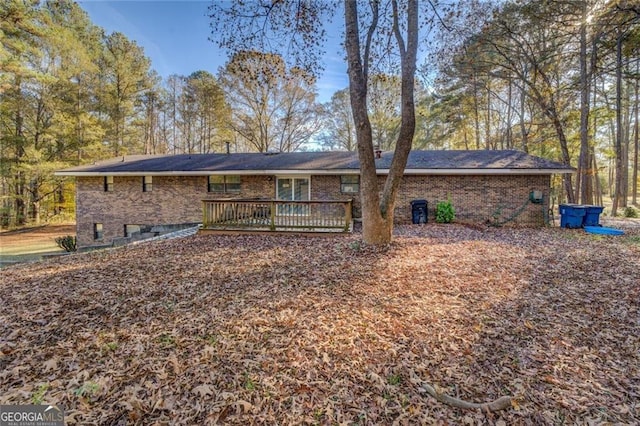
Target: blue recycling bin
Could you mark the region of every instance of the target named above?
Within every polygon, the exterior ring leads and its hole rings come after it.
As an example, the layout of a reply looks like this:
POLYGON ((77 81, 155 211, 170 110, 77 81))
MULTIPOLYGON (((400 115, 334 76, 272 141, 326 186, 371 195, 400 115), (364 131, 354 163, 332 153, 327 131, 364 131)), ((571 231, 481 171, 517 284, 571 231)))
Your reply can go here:
POLYGON ((604 208, 603 206, 585 205, 586 210, 585 215, 583 219, 583 226, 603 226, 599 222, 600 214, 603 212, 604 208))
POLYGON ((583 225, 584 216, 586 215, 587 207, 575 204, 559 204, 559 212, 561 216, 561 222, 560 224, 561 228, 581 228, 583 225))

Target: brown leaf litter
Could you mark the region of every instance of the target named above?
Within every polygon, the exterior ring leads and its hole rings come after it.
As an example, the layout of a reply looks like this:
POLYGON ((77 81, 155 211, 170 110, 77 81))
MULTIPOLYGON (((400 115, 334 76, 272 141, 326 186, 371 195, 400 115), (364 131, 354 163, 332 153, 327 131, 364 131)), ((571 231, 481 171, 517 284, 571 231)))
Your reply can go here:
POLYGON ((283 236, 197 236, 71 256, 10 267, 0 271, 0 404, 52 403, 65 407, 67 424, 438 424, 632 424, 640 422, 640 236, 636 228, 622 237, 593 236, 578 230, 544 229, 479 229, 431 224, 399 227, 393 243, 383 250, 364 247, 357 235, 335 238, 283 236), (437 401, 425 392, 425 383, 454 398, 480 403, 511 396, 512 407, 493 414, 457 409, 437 401))

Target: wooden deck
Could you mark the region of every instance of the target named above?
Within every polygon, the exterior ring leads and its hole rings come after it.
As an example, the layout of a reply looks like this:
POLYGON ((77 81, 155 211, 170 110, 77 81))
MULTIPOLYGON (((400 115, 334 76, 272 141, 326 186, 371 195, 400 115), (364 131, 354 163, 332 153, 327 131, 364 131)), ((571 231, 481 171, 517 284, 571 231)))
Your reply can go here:
POLYGON ((352 228, 352 200, 294 201, 268 200, 218 200, 203 200, 203 230, 247 231, 264 232, 332 233, 341 232, 350 232, 352 228))

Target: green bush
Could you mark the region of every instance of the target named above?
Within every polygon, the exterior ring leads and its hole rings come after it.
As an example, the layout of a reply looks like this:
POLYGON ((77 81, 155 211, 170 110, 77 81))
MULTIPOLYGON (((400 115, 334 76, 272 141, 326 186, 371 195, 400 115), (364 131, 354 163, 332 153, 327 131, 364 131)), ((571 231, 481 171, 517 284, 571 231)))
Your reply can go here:
POLYGON ((73 252, 77 251, 76 237, 68 235, 67 236, 59 237, 55 239, 56 244, 67 252, 73 252))
POLYGON ((450 199, 445 201, 438 202, 436 206, 436 215, 435 219, 437 223, 451 223, 455 218, 455 210, 452 204, 450 199))
POLYGON ((634 207, 628 206, 630 207, 626 207, 623 214, 625 218, 638 218, 639 216, 638 212, 634 207))

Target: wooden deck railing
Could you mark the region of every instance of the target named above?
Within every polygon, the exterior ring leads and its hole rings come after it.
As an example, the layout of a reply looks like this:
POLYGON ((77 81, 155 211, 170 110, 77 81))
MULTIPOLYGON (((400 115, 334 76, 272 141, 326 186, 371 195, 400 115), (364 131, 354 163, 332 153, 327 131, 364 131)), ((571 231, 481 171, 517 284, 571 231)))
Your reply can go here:
POLYGON ((306 201, 250 200, 214 199, 216 200, 203 200, 203 229, 229 229, 240 230, 244 229, 278 231, 294 230, 303 231, 326 232, 349 231, 352 219, 352 200, 306 201))

